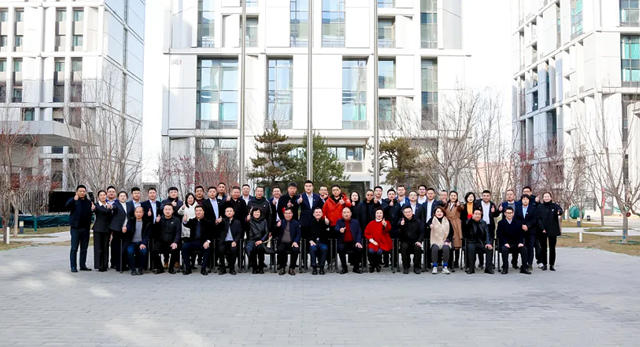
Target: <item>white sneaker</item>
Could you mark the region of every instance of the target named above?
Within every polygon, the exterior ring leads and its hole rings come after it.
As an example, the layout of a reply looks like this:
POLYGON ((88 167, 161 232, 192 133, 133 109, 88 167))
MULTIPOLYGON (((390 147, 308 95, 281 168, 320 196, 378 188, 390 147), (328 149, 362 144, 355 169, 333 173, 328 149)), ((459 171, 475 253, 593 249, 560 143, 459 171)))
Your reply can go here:
POLYGON ((542 269, 544 265, 542 263, 538 263, 537 266, 539 269, 542 269))
POLYGON ((447 267, 443 267, 442 272, 443 273, 449 275, 450 273, 450 272, 447 267))
POLYGON ((433 267, 432 272, 432 274, 436 274, 438 273, 438 269, 437 267, 433 267))

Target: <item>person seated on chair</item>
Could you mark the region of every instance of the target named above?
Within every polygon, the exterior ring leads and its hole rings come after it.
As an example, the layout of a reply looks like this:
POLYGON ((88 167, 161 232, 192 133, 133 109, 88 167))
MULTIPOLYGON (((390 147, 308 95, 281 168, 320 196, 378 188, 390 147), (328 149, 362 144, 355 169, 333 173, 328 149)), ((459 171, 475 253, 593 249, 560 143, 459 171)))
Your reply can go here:
POLYGON ((277 222, 277 234, 273 236, 277 239, 277 262, 279 273, 279 275, 284 275, 287 262, 287 256, 290 252, 290 264, 288 273, 292 276, 296 274, 295 270, 298 256, 300 249, 299 244, 301 237, 301 231, 299 222, 293 218, 293 211, 292 207, 285 207, 283 213, 284 220, 277 222))
POLYGON ((200 205, 195 206, 195 217, 183 223, 190 231, 190 236, 189 241, 184 243, 182 247, 182 255, 184 266, 184 270, 183 274, 187 275, 191 273, 192 266, 191 259, 194 252, 199 251, 202 253, 203 266, 201 268, 201 275, 208 275, 206 264, 208 264, 210 249, 212 245, 213 235, 212 233, 214 226, 213 222, 205 218, 204 208, 200 205))
POLYGON ((430 243, 432 267, 432 274, 438 274, 438 256, 439 252, 442 252, 442 272, 449 275, 448 264, 451 252, 451 244, 454 232, 453 225, 445 215, 445 210, 443 206, 437 206, 434 212, 434 215, 429 222, 428 229, 430 229, 430 243))
POLYGON ((514 219, 514 211, 512 207, 508 206, 503 211, 505 217, 498 223, 497 230, 497 235, 500 245, 499 245, 503 261, 501 274, 508 274, 509 263, 508 261, 509 253, 511 253, 514 258, 513 263, 517 263, 517 256, 520 254, 522 265, 519 272, 526 274, 531 274, 527 265, 527 257, 525 243, 525 232, 522 228, 522 223, 519 221, 514 219))
POLYGON ((334 229, 338 234, 337 250, 340 258, 342 269, 340 274, 346 274, 348 271, 348 267, 346 255, 350 252, 350 261, 353 265, 353 272, 358 273, 363 273, 360 269, 362 242, 362 231, 357 220, 352 218, 352 213, 350 208, 345 206, 342 211, 342 218, 337 221, 334 229))
POLYGON ((152 262, 155 266, 153 273, 158 274, 164 272, 163 264, 160 260, 160 253, 164 256, 165 263, 173 265, 168 267, 169 273, 175 273, 173 264, 179 261, 179 254, 178 245, 180 244, 182 231, 180 220, 173 214, 174 209, 172 205, 167 204, 162 207, 163 215, 157 225, 153 236, 152 262))
POLYGON ((402 210, 403 218, 402 216, 398 224, 399 231, 400 251, 402 257, 403 271, 404 274, 408 274, 411 261, 411 254, 413 254, 414 271, 417 275, 421 273, 421 269, 422 241, 424 238, 425 229, 422 221, 417 218, 414 214, 412 206, 410 204, 406 204, 402 210))
MULTIPOLYGON (((238 246, 244 236, 243 222, 239 219, 235 217, 235 210, 233 206, 227 205, 224 210, 225 216, 222 222, 218 224, 219 231, 218 232, 218 244, 217 249, 219 260, 219 268, 218 275, 226 275, 225 258, 226 257, 230 275, 236 275, 235 264, 238 252, 238 246)), ((234 188, 233 192, 236 193, 234 188)))
POLYGON ((309 241, 312 271, 312 275, 318 275, 318 267, 320 268, 319 273, 322 275, 326 274, 324 268, 327 257, 330 233, 330 223, 329 219, 323 216, 323 212, 321 207, 317 206, 314 209, 312 217, 313 218, 309 227, 309 241))
POLYGON ((131 275, 143 275, 143 265, 146 259, 148 252, 149 236, 150 230, 148 220, 144 218, 144 211, 143 207, 139 206, 134 209, 134 218, 128 220, 126 231, 123 235, 123 238, 127 241, 126 245, 126 249, 129 267, 131 271, 131 275))
POLYGON ((467 256, 466 267, 467 267, 466 271, 469 275, 475 272, 475 265, 476 253, 480 254, 485 252, 485 264, 486 262, 485 273, 494 274, 493 265, 493 239, 487 224, 483 219, 483 211, 479 208, 474 208, 472 218, 466 222, 468 226, 463 230, 467 231, 463 237, 466 241, 466 250, 467 256))
POLYGON ((368 223, 364 231, 365 237, 368 241, 369 272, 371 273, 375 271, 380 272, 381 270, 382 256, 383 252, 389 252, 392 248, 392 241, 390 235, 391 223, 384 218, 384 212, 382 208, 375 209, 374 220, 368 223))
POLYGON ((265 250, 262 244, 266 240, 269 233, 269 229, 268 226, 269 222, 262 214, 263 209, 259 208, 256 208, 251 210, 250 214, 251 218, 249 222, 249 228, 247 233, 245 250, 249 259, 249 265, 252 269, 252 274, 264 273, 263 269, 265 264, 264 259, 265 250))

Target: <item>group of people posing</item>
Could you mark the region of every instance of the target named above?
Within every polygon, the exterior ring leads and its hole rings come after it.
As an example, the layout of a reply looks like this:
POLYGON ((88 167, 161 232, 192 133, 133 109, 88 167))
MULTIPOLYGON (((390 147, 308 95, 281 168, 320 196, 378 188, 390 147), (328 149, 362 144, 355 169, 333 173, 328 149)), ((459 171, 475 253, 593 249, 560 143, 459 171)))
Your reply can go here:
POLYGON ((206 188, 198 186, 181 201, 177 187, 168 188, 168 197, 160 202, 155 188, 148 188, 146 201, 141 201, 141 190, 135 187, 130 190, 131 195, 112 186, 97 192, 96 201, 91 201, 83 184, 77 187, 75 196, 66 202, 70 212, 71 240, 70 262, 71 272, 92 270, 85 265, 91 229, 94 236, 94 270, 107 271, 109 267, 119 271, 130 270, 131 275, 141 275, 148 266, 154 274, 181 271, 186 276, 199 267, 202 275, 207 275, 216 264, 219 274, 236 274, 237 259, 246 255, 253 274, 263 273, 266 267, 265 256, 269 254, 279 274, 295 275, 299 255, 310 258, 313 275, 324 275, 328 260, 330 244, 334 242, 340 262, 340 273, 362 272, 363 256, 368 260, 368 272, 377 272, 393 263, 393 251, 400 254, 403 273, 409 274, 412 263, 415 274, 421 274, 423 257, 434 275, 440 272, 447 274, 463 268, 470 274, 476 272, 476 264, 487 273, 494 273, 494 247, 502 257, 501 273, 508 274, 510 253, 512 267, 525 274, 532 274, 534 255, 539 269, 555 271, 556 241, 560 233, 559 217, 563 214, 562 208, 553 202, 551 192, 544 192, 541 198, 534 196, 530 187, 524 187, 517 201, 515 190, 505 191, 505 201, 495 205, 490 191, 484 190, 479 198, 471 191, 460 200, 456 191, 439 191, 420 185, 417 191, 408 191, 404 185, 389 189, 383 199, 383 188, 379 186, 365 192, 362 198, 355 190, 348 197, 338 185, 320 187, 316 194, 312 181, 306 181, 300 194, 296 183, 289 183, 284 194, 278 186, 271 187, 271 198, 266 198, 264 186, 255 187, 253 196, 249 185, 233 186, 228 193, 225 182, 206 188), (80 268, 76 257, 80 249, 80 268))

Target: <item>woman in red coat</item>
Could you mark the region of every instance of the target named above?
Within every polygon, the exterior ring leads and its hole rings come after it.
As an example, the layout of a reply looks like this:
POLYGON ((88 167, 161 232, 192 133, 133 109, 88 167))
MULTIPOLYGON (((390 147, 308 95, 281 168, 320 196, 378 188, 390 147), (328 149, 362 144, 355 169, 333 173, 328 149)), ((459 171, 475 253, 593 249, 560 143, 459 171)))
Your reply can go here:
POLYGON ((337 185, 333 185, 331 191, 332 189, 332 196, 325 201, 323 208, 323 213, 329 220, 332 228, 336 225, 337 221, 342 218, 342 210, 346 207, 351 207, 352 205, 349 199, 347 199, 346 195, 341 192, 341 188, 337 185))
POLYGON ((389 233, 391 229, 391 223, 384 219, 384 213, 382 209, 379 208, 375 210, 375 219, 366 226, 364 233, 365 237, 368 241, 369 272, 371 273, 374 271, 381 272, 381 257, 383 253, 391 251, 392 247, 392 241, 389 233))

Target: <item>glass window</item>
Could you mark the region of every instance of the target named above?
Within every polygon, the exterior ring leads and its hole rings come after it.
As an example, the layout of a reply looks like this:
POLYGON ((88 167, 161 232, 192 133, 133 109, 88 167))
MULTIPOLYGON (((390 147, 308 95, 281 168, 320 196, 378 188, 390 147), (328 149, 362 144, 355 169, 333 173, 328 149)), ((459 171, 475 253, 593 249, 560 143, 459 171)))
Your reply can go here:
POLYGON ((343 129, 366 129, 366 103, 367 83, 366 74, 367 72, 365 59, 359 59, 355 60, 343 60, 342 73, 342 125, 343 129))
MULTIPOLYGON (((245 41, 246 47, 257 47, 258 33, 258 17, 247 17, 246 33, 245 37, 245 41)), ((239 32, 242 32, 242 19, 240 19, 240 23, 239 32)))
MULTIPOLYGON (((5 72, 6 70, 6 59, 0 59, 0 72, 5 72)), ((4 76, 0 76, 0 80, 2 80, 4 76)))
POLYGON ((438 93, 437 70, 437 62, 433 60, 422 60, 421 65, 422 82, 421 89, 421 125, 422 129, 434 129, 438 118, 438 93))
POLYGON ((8 39, 7 35, 0 35, 0 47, 5 48, 7 47, 8 39))
POLYGON ((73 21, 76 22, 81 22, 83 19, 83 14, 84 14, 83 10, 79 9, 74 9, 73 12, 73 21))
POLYGON ((631 86, 640 82, 640 36, 621 36, 621 53, 622 57, 621 61, 622 67, 622 77, 623 85, 631 86))
POLYGON ((583 30, 583 0, 571 0, 571 30, 572 38, 582 34, 583 30))
POLYGON ((640 19, 639 10, 640 12, 639 0, 620 0, 620 19, 621 25, 626 26, 636 26, 640 25, 640 19))
POLYGON ((437 48, 437 0, 421 0, 421 18, 420 16, 421 24, 421 48, 437 48))
POLYGON ((231 59, 201 59, 198 64, 197 116, 196 114, 197 127, 201 129, 210 129, 233 128, 237 128, 238 112, 238 76, 237 71, 238 65, 237 60, 231 59))
POLYGON ((199 0, 199 12, 198 35, 198 47, 214 47, 214 0, 199 0))
POLYGON ((23 22, 23 18, 24 12, 22 9, 16 9, 15 14, 15 21, 18 22, 23 22))
POLYGON ((333 147, 328 147, 328 151, 335 156, 338 161, 360 161, 364 160, 364 147, 342 146, 335 146, 333 147))
POLYGON ((290 0, 290 47, 307 47, 308 41, 308 0, 290 0))
POLYGON ((21 49, 23 45, 23 36, 21 35, 16 35, 15 38, 15 46, 16 50, 21 50, 21 49))
POLYGON ((22 120, 25 121, 34 121, 35 119, 35 112, 34 108, 23 108, 22 111, 22 120))
POLYGON ((394 41, 394 37, 395 37, 394 33, 395 19, 393 18, 382 18, 378 20, 378 43, 379 47, 395 47, 394 41))
POLYGON ((378 113, 379 127, 382 129, 393 129, 394 125, 396 105, 396 97, 380 97, 378 100, 378 113))
POLYGON ((394 6, 394 0, 377 0, 377 7, 380 8, 393 8, 394 6))
POLYGON ((73 35, 73 42, 72 40, 73 49, 74 51, 81 50, 83 45, 83 36, 81 35, 73 35))
POLYGON ((22 60, 20 59, 14 59, 14 73, 21 72, 22 70, 22 60))
POLYGON ((265 127, 270 127, 275 120, 280 128, 291 128, 292 124, 292 59, 269 59, 268 66, 268 106, 267 115, 265 123, 265 127))
POLYGON ((257 4, 258 0, 246 0, 246 6, 249 7, 257 7, 257 4))
POLYGON ((0 22, 7 22, 8 20, 8 13, 7 9, 3 9, 1 10, 0 11, 0 22))
POLYGON ((66 10, 62 9, 58 9, 56 12, 56 21, 59 22, 64 22, 66 18, 66 10))
POLYGON ((344 47, 345 25, 345 19, 344 0, 322 0, 322 47, 344 47))
POLYGON ((196 175, 210 175, 218 177, 220 175, 234 176, 237 172, 237 139, 205 138, 197 138, 196 141, 196 170, 196 175))
POLYGON ((395 59, 380 59, 378 62, 378 75, 379 89, 384 89, 395 88, 395 59))

